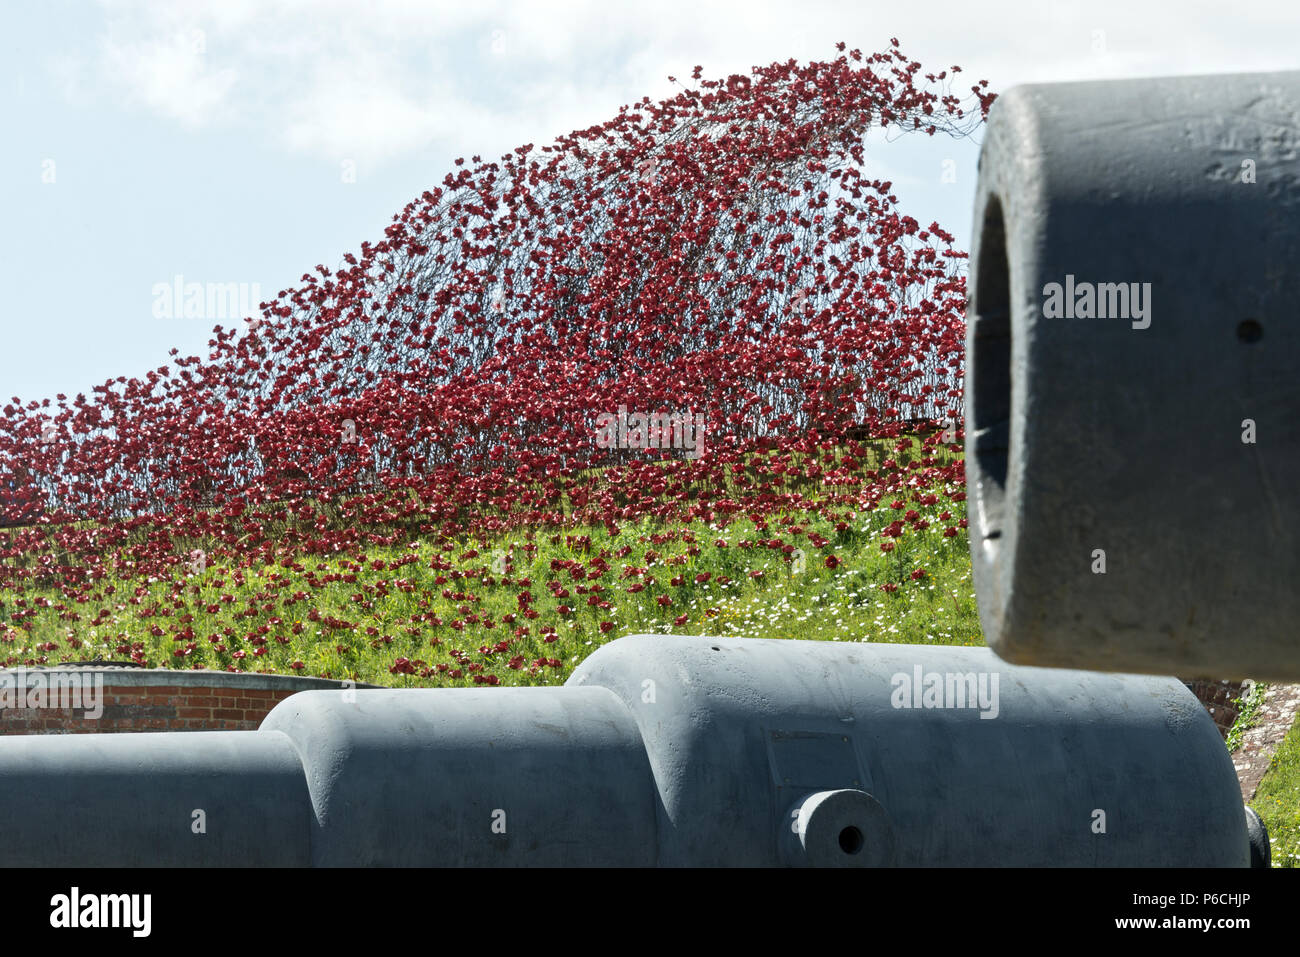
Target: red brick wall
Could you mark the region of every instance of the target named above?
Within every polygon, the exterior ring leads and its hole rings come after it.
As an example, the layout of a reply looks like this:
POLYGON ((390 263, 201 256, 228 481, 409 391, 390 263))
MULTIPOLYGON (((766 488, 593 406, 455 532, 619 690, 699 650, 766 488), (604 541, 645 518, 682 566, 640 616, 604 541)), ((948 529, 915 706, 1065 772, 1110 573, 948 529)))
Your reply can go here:
POLYGON ((1222 736, 1226 737, 1238 715, 1238 709, 1233 703, 1235 699, 1246 696, 1247 687, 1243 682, 1204 679, 1190 680, 1184 679, 1184 683, 1197 697, 1214 720, 1222 736))
POLYGON ((87 719, 84 709, 38 708, 11 708, 0 710, 0 734, 95 733, 121 731, 202 730, 255 730, 274 705, 295 692, 291 690, 233 689, 198 687, 106 687, 103 691, 103 714, 96 720, 87 719))
MULTIPOLYGON (((132 672, 124 670, 99 672, 103 683, 97 699, 103 713, 97 718, 89 718, 86 707, 69 708, 0 706, 0 734, 82 733, 222 730, 255 730, 276 704, 300 690, 345 687, 341 682, 273 676, 230 675, 228 680, 216 672, 208 672, 200 684, 190 680, 188 672, 132 672), (221 682, 227 680, 232 684, 260 683, 261 687, 224 687, 221 682)), ((93 680, 94 671, 86 670, 83 678, 93 680)), ((12 702, 24 685, 19 683, 12 702)))

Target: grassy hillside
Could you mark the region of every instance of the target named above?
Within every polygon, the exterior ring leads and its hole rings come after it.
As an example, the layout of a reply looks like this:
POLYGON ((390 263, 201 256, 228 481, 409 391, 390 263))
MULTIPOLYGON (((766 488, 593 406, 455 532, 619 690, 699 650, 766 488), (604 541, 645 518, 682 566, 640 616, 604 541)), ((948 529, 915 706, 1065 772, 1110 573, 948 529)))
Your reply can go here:
POLYGON ((320 561, 288 559, 252 570, 212 567, 174 581, 108 582, 74 608, 55 591, 24 598, 36 613, 4 632, 5 651, 14 663, 51 664, 66 660, 138 658, 151 666, 294 672, 398 686, 559 683, 594 648, 623 634, 644 632, 826 640, 982 644, 972 587, 962 502, 824 516, 808 513, 773 516, 765 527, 745 518, 724 529, 697 524, 666 526, 648 519, 613 536, 601 525, 431 545, 424 543, 320 561), (910 510, 916 526, 887 554, 880 546, 895 541, 881 532, 910 510))
POLYGON ((1258 787, 1251 805, 1261 816, 1269 833, 1273 867, 1300 868, 1300 721, 1296 721, 1272 758, 1268 771, 1258 787))

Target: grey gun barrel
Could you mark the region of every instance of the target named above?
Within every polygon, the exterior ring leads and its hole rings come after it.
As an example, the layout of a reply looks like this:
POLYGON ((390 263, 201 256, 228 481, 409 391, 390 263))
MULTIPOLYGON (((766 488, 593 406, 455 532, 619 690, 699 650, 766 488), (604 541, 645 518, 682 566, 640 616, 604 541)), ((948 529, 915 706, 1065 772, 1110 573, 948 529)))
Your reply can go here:
POLYGON ((1001 657, 1022 664, 1219 678, 1300 679, 1300 332, 1295 306, 1300 280, 1300 72, 1021 86, 1001 95, 991 110, 980 160, 969 287, 966 390, 967 476, 974 575, 985 638, 1001 657))
POLYGON ((984 648, 655 636, 627 636, 595 651, 560 688, 305 691, 280 702, 257 731, 20 736, 0 737, 0 821, 24 828, 25 838, 4 841, 10 866, 519 866, 1245 866, 1268 845, 1259 826, 1253 846, 1232 763, 1212 719, 1177 679, 1009 666, 984 648))

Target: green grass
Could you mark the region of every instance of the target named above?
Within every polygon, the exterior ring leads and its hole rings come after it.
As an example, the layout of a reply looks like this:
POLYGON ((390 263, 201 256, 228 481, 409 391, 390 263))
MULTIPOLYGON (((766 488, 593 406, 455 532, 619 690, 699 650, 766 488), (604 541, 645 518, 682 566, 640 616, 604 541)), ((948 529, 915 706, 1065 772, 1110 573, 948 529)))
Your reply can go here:
POLYGON ((1263 820, 1270 836, 1272 863, 1274 867, 1300 867, 1300 721, 1296 721, 1278 748, 1251 804, 1263 820))
MULTIPOLYGON (((964 505, 941 497, 939 506, 908 505, 931 523, 926 530, 906 533, 893 553, 882 553, 880 530, 903 513, 887 508, 827 519, 812 513, 770 517, 765 531, 746 518, 722 530, 697 523, 667 527, 649 520, 623 528, 615 539, 600 525, 471 542, 371 550, 360 556, 291 560, 256 569, 211 568, 175 581, 118 582, 101 585, 77 605, 55 591, 26 593, 28 606, 42 598, 49 606, 0 634, 12 664, 123 658, 135 650, 149 665, 304 673, 397 686, 455 686, 473 683, 473 675, 504 685, 559 684, 587 654, 620 635, 644 632, 747 637, 981 645, 965 530, 946 538, 942 531, 964 517, 964 505), (411 661, 415 674, 392 673, 400 657, 411 661), (527 607, 517 601, 522 590, 534 597, 527 607), (584 570, 581 581, 571 571, 574 561, 584 570)), ((13 597, 0 594, 0 601, 13 608, 13 597)))

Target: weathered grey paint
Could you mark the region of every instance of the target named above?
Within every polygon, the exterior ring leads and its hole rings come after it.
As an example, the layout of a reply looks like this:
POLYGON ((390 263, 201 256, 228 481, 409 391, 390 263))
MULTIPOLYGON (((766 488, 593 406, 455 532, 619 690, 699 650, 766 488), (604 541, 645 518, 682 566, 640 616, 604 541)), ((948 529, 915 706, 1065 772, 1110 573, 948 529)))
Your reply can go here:
POLYGON ((1300 256, 1300 72, 1021 86, 1008 90, 992 106, 980 161, 969 286, 966 397, 970 540, 984 635, 997 653, 1015 663, 1199 677, 1300 680, 1300 388, 1295 384, 1300 332, 1295 309, 1300 256), (1122 305, 1100 286, 1119 282, 1142 294, 1144 318, 1057 318, 1046 291, 1052 285, 1092 284, 1104 305, 1122 305), (1256 441, 1242 442, 1250 419, 1256 441), (1104 551, 1105 574, 1093 570, 1104 551))
POLYGON ((654 789, 645 750, 632 717, 614 695, 601 687, 585 688, 421 689, 356 692, 351 702, 338 692, 305 692, 290 697, 271 710, 258 733, 285 733, 299 749, 313 805, 311 860, 317 866, 653 865, 655 858, 654 789))
POLYGON ((11 830, 0 863, 9 867, 240 867, 305 866, 310 863, 311 804, 300 761, 291 739, 277 731, 186 732, 0 736, 0 820, 11 830))
POLYGON ((278 704, 258 731, 0 737, 0 820, 19 822, 31 839, 12 841, 4 862, 31 866, 424 865, 906 866, 1246 866, 1250 851, 1235 773, 1213 721, 1182 683, 1174 679, 1013 666, 980 648, 629 635, 594 652, 561 688, 305 691, 278 704), (206 834, 191 832, 193 810, 206 811, 206 834), (912 698, 911 682, 931 692, 912 698))
POLYGON ((568 685, 610 687, 637 717, 659 790, 659 862, 664 865, 759 866, 784 863, 782 846, 791 809, 815 792, 854 789, 868 793, 884 814, 864 809, 860 828, 870 849, 893 844, 891 863, 906 866, 1246 866, 1248 846, 1236 773, 1214 723, 1195 697, 1176 679, 1011 666, 983 648, 629 635, 598 650, 577 668, 568 685), (894 675, 913 675, 918 666, 926 674, 998 675, 998 717, 983 720, 979 708, 895 708, 894 675), (1104 812, 1106 833, 1093 833, 1095 810, 1104 812), (654 702, 645 702, 645 681, 653 681, 654 702))

